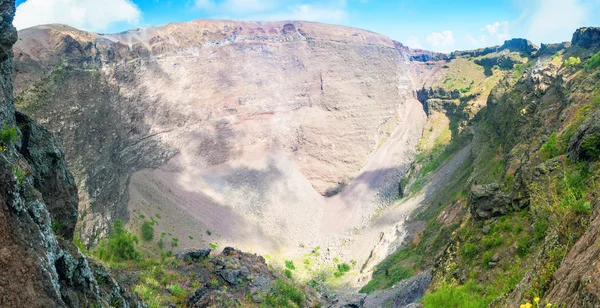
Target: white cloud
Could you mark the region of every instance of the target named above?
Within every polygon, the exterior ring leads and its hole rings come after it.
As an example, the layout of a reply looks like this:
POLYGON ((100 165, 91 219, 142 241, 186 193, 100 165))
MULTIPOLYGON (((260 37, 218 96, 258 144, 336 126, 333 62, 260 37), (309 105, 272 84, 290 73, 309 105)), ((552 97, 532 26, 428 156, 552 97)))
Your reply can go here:
POLYGON ((501 44, 506 40, 510 39, 509 30, 509 23, 506 21, 502 21, 500 22, 496 22, 492 24, 488 25, 486 25, 482 28, 480 30, 485 32, 493 38, 495 39, 495 43, 501 44))
POLYGON ((125 22, 132 25, 138 24, 141 17, 141 12, 137 6, 129 0, 28 0, 17 7, 14 23, 17 29, 21 29, 41 24, 59 23, 66 24, 81 29, 95 31, 101 31, 105 30, 112 24, 119 22, 125 22))
POLYGON ((586 2, 578 0, 536 0, 531 2, 532 6, 532 12, 527 27, 528 37, 535 42, 553 43, 570 39, 572 33, 579 27, 587 24, 590 20, 590 2, 586 2))
POLYGON ((442 32, 434 32, 429 34, 426 38, 426 42, 432 47, 437 50, 444 51, 451 51, 456 41, 453 36, 452 31, 446 30, 442 32))
POLYGON ((509 22, 505 21, 501 21, 499 22, 495 22, 491 24, 486 25, 480 28, 481 34, 477 35, 477 36, 470 33, 465 35, 465 39, 471 47, 485 47, 489 45, 500 45, 504 43, 504 41, 510 39, 511 37, 509 33, 510 26, 509 22))

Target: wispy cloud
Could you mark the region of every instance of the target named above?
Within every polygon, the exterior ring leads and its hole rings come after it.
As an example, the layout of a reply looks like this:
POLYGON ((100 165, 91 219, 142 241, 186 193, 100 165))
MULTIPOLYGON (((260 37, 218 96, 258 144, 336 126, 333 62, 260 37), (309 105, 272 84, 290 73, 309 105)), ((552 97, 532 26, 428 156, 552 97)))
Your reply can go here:
POLYGON ((140 21, 142 14, 137 6, 129 0, 28 0, 17 7, 14 23, 17 29, 21 29, 41 24, 58 23, 67 24, 80 29, 95 31, 102 31, 107 29, 111 24, 122 22, 132 25, 137 25, 140 21))
POLYGON ((531 2, 531 10, 527 25, 527 36, 536 43, 543 42, 547 43, 551 42, 555 42, 556 38, 568 38, 577 28, 590 22, 591 3, 589 1, 573 0, 535 0, 531 2))
POLYGON ((496 43, 501 44, 506 40, 510 39, 509 30, 509 23, 506 21, 502 21, 500 22, 496 22, 490 25, 486 25, 479 30, 486 32, 492 39, 496 43))
POLYGON ((407 46, 414 49, 422 49, 424 48, 422 44, 420 39, 416 36, 411 36, 407 38, 406 44, 407 46))
POLYGON ((342 23, 348 19, 347 3, 345 0, 323 1, 305 1, 259 0, 226 0, 218 2, 215 0, 195 0, 195 8, 202 10, 209 14, 214 18, 226 18, 269 21, 276 20, 299 20, 316 21, 332 23, 342 23))
POLYGON ((432 47, 436 50, 443 51, 453 51, 454 46, 456 41, 451 30, 447 30, 440 32, 433 32, 426 36, 426 42, 432 47))
POLYGON ((500 21, 490 24, 486 25, 480 28, 480 34, 476 34, 466 33, 465 38, 466 42, 472 47, 483 47, 489 45, 500 45, 506 40, 510 39, 511 37, 509 33, 510 26, 509 22, 505 21, 500 21))

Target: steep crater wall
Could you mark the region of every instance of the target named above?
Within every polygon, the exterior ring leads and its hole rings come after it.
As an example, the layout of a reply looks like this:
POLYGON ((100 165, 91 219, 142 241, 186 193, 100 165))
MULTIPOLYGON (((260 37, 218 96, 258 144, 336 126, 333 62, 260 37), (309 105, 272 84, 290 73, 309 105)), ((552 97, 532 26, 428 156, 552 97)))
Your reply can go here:
POLYGON ((93 243, 96 237, 104 235, 112 220, 142 213, 153 215, 158 212, 182 223, 182 228, 218 230, 222 239, 240 242, 271 242, 274 249, 281 243, 304 243, 314 241, 317 235, 335 233, 364 224, 380 207, 390 203, 397 194, 397 183, 410 164, 424 121, 422 107, 413 95, 408 64, 410 57, 386 37, 358 29, 302 22, 284 23, 262 23, 201 20, 110 35, 83 32, 60 24, 24 29, 15 50, 15 77, 19 108, 50 127, 65 147, 67 159, 80 189, 79 198, 83 208, 79 217, 81 233, 93 243), (343 217, 332 222, 322 217, 343 217))

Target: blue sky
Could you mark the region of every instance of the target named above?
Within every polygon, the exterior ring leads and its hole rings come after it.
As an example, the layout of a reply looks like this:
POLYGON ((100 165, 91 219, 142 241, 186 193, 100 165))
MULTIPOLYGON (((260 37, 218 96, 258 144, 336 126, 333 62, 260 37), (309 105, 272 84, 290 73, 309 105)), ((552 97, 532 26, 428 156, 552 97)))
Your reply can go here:
POLYGON ((62 23, 86 30, 100 32, 117 32, 138 27, 145 27, 173 22, 186 21, 202 18, 258 20, 307 20, 358 27, 386 35, 412 47, 446 52, 501 44, 506 38, 525 37, 537 44, 570 40, 575 29, 582 26, 600 26, 600 0, 497 0, 493 1, 475 0, 452 1, 438 0, 405 0, 387 1, 365 0, 167 0, 17 0, 17 13, 14 24, 20 29, 39 24, 62 23))

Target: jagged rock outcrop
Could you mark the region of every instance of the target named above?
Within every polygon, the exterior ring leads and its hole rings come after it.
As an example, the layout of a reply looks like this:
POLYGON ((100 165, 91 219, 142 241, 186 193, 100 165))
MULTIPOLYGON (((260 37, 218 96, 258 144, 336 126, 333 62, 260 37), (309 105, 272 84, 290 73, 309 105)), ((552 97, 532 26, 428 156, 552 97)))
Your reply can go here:
POLYGON ((476 50, 458 51, 453 52, 450 54, 451 58, 460 57, 474 57, 483 56, 487 55, 491 53, 495 53, 507 50, 511 52, 518 52, 523 53, 529 55, 534 55, 540 48, 528 40, 520 38, 513 38, 515 39, 506 40, 503 45, 499 46, 495 46, 477 49, 476 50))
POLYGON ((80 307, 117 305, 121 307, 140 306, 137 300, 115 283, 100 287, 96 279, 100 274, 110 278, 102 266, 89 261, 72 243, 77 214, 77 191, 73 179, 66 166, 62 150, 57 146, 56 141, 48 131, 27 117, 15 111, 13 106, 12 63, 11 47, 16 40, 16 31, 12 25, 15 8, 14 0, 0 0, 0 125, 1 131, 0 161, 0 307, 80 307))
POLYGON ((576 30, 573 35, 571 43, 580 47, 588 49, 600 49, 600 27, 584 27, 576 30))
POLYGON ((469 193, 469 208, 471 213, 475 219, 485 219, 506 214, 510 208, 511 202, 509 195, 501 191, 500 186, 496 183, 490 183, 492 184, 473 185, 469 193))
POLYGON ((481 59, 475 60, 475 63, 482 66, 492 67, 493 66, 497 66, 503 69, 512 69, 515 64, 520 63, 519 59, 515 59, 515 58, 508 55, 506 55, 502 54, 494 57, 485 57, 481 59))
POLYGON ((410 61, 422 62, 439 61, 446 61, 450 60, 450 55, 443 53, 435 52, 419 49, 413 49, 408 47, 397 41, 393 41, 396 48, 405 54, 409 56, 410 61))
MULTIPOLYGON (((282 284, 290 285, 291 281, 281 277, 277 272, 267 265, 264 258, 255 254, 246 253, 230 247, 225 247, 221 254, 204 262, 199 263, 192 261, 182 266, 181 270, 196 272, 201 278, 208 271, 213 278, 194 291, 186 300, 188 307, 231 307, 240 305, 240 299, 244 298, 253 305, 264 303, 268 296, 282 296, 280 289, 282 284)), ((302 298, 296 298, 298 305, 302 307, 316 307, 325 304, 314 290, 309 287, 303 290, 302 298)))
POLYGON ((552 43, 546 44, 542 43, 540 48, 538 52, 537 53, 538 56, 545 55, 553 55, 557 53, 558 51, 563 50, 570 47, 571 46, 571 42, 564 42, 560 43, 552 43))
POLYGON ((591 161, 600 159, 600 111, 598 111, 588 117, 577 130, 575 134, 571 138, 569 142, 568 149, 569 157, 573 159, 580 160, 591 161))

